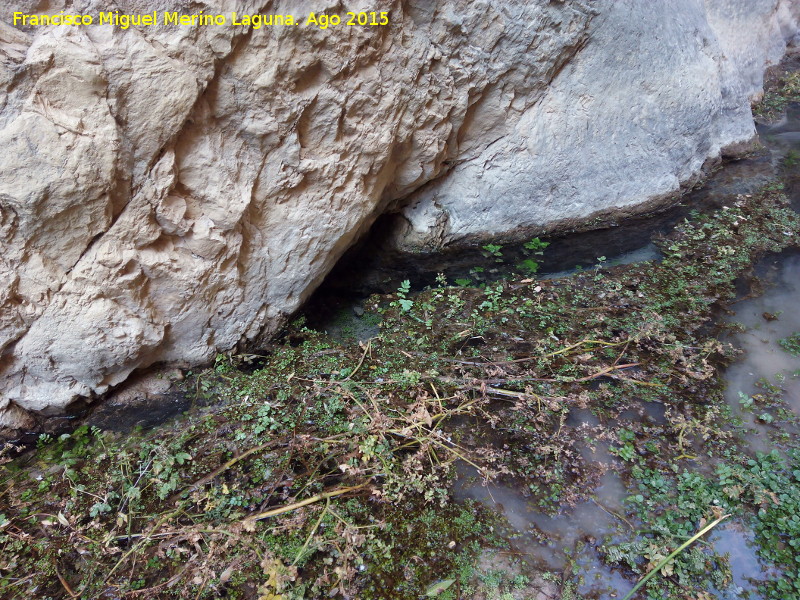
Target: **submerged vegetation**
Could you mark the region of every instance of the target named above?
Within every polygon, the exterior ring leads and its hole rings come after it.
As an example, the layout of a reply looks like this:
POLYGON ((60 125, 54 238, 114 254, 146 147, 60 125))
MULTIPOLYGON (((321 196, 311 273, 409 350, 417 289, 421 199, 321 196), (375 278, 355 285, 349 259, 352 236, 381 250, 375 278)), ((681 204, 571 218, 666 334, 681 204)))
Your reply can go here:
MULTIPOLYGON (((586 441, 586 430, 566 423, 571 411, 588 408, 605 424, 591 434, 609 445, 618 471, 633 491, 619 520, 630 525, 628 538, 596 541, 603 559, 633 582, 659 567, 640 593, 652 599, 708 598, 731 582, 727 559, 705 543, 694 544, 669 561, 664 560, 706 525, 727 514, 753 527, 763 560, 783 574, 762 586, 763 595, 774 600, 800 596, 800 453, 787 442, 780 452, 751 456, 735 435, 743 425, 730 414, 715 374, 735 353, 711 336, 707 325, 720 302, 734 298, 736 278, 760 256, 798 243, 799 220, 776 184, 721 210, 686 221, 660 242, 663 261, 584 271, 568 278, 547 281, 520 277, 475 288, 444 285, 413 295, 407 282, 391 297, 373 296, 365 305, 381 330, 373 339, 343 345, 296 322, 260 356, 219 356, 215 364, 185 381, 186 392, 205 398, 205 406, 160 429, 121 436, 85 426, 63 436, 41 437, 37 449, 15 457, 7 447, 0 472, 0 596, 7 598, 324 598, 535 598, 532 584, 557 586, 562 599, 573 597, 580 577, 570 568, 532 582, 519 574, 504 577, 477 567, 488 552, 509 550, 502 519, 474 501, 453 501, 453 479, 466 466, 479 477, 522 489, 542 512, 554 512, 588 498, 603 473, 577 452, 576 441, 586 441), (665 406, 663 423, 622 419, 621 413, 644 402, 665 406), (715 468, 702 473, 692 467, 700 456, 715 468)), ((778 422, 791 418, 776 393, 757 408, 778 422)), ((547 246, 537 239, 530 249, 532 258, 547 246)), ((502 248, 485 246, 492 259, 502 248)))
POLYGON ((784 350, 789 353, 795 356, 800 356, 800 332, 796 332, 791 335, 787 337, 780 340, 779 339, 779 343, 784 350))

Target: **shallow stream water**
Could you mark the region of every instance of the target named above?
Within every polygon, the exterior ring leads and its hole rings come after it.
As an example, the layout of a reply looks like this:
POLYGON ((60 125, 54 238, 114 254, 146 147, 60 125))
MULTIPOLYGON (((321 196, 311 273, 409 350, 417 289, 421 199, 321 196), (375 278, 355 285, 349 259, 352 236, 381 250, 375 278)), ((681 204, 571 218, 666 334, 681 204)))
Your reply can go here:
MULTIPOLYGON (((592 451, 582 448, 586 462, 597 462, 608 470, 589 500, 552 516, 534 508, 521 490, 499 485, 484 486, 473 477, 461 477, 456 485, 456 498, 474 498, 501 515, 508 524, 507 540, 510 548, 530 566, 531 572, 550 570, 562 571, 572 563, 580 574, 578 592, 582 598, 604 600, 624 597, 637 582, 603 563, 597 547, 604 541, 632 540, 642 525, 626 514, 624 500, 633 493, 613 470, 619 460, 600 445, 592 451)), ((760 416, 766 411, 741 403, 742 395, 752 397, 765 391, 756 382, 766 380, 795 414, 800 418, 800 358, 784 350, 778 341, 800 330, 800 249, 766 257, 752 269, 759 288, 751 294, 745 285, 740 299, 731 305, 720 323, 735 325, 741 330, 723 334, 720 339, 741 350, 741 355, 723 374, 726 385, 725 399, 744 425, 736 433, 753 452, 772 450, 780 433, 798 434, 800 430, 791 419, 769 422, 760 416)), ((762 186, 769 174, 777 172, 780 164, 795 209, 800 208, 800 188, 797 184, 797 165, 787 165, 786 157, 800 149, 800 121, 791 120, 771 129, 761 128, 762 138, 770 153, 770 160, 756 159, 726 165, 711 178, 707 185, 689 195, 684 203, 697 210, 720 207, 762 186)), ((757 584, 781 576, 759 560, 752 533, 742 522, 730 521, 715 529, 705 540, 718 554, 728 554, 733 579, 726 591, 710 590, 716 598, 760 600, 757 584)), ((602 252, 620 263, 659 259, 651 240, 687 213, 685 207, 676 207, 642 228, 647 235, 633 234, 639 247, 622 249, 616 254, 601 245, 596 253, 602 252)), ((603 424, 587 409, 570 414, 567 425, 593 427, 603 424)), ((657 422, 663 418, 663 406, 642 406, 643 417, 657 422)), ((575 269, 567 263, 565 269, 545 276, 563 276, 575 269)), ((694 466, 700 470, 710 469, 699 460, 694 466)), ((624 413, 619 418, 638 418, 624 413)))
POLYGON ((742 357, 726 370, 726 398, 734 413, 741 418, 750 431, 745 434, 749 444, 754 450, 767 451, 773 446, 769 439, 782 429, 797 434, 798 428, 792 423, 773 424, 759 418, 758 396, 766 391, 759 380, 782 389, 781 394, 788 408, 800 418, 800 357, 787 352, 778 342, 796 332, 800 332, 800 251, 790 251, 765 259, 754 269, 765 292, 755 297, 744 299, 731 307, 735 312, 725 318, 726 323, 738 325, 742 330, 722 337, 742 351, 742 357), (756 400, 751 407, 747 407, 748 402, 742 395, 756 400))

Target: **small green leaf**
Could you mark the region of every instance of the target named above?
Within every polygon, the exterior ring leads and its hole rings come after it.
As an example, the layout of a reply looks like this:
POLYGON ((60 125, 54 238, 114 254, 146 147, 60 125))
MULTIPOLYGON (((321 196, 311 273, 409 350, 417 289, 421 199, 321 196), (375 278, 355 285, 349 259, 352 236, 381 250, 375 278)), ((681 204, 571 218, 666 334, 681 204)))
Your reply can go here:
POLYGON ((540 264, 535 260, 529 258, 524 260, 518 264, 518 269, 523 272, 529 274, 535 274, 539 270, 540 264))
POLYGON ((455 581, 455 579, 447 579, 438 581, 430 585, 426 590, 425 596, 429 598, 436 597, 442 592, 449 588, 455 581))
POLYGON ((103 513, 109 512, 112 510, 110 505, 106 502, 97 502, 91 507, 90 512, 90 517, 94 518, 103 513))

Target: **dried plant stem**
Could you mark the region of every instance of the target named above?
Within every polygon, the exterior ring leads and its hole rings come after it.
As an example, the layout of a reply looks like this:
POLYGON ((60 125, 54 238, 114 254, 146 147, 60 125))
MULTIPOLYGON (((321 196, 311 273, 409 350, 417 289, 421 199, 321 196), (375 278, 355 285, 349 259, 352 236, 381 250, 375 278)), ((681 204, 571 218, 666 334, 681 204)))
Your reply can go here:
POLYGON ((731 515, 723 515, 706 526, 693 536, 660 562, 636 584, 636 585, 622 600, 628 600, 657 573, 676 556, 685 549, 725 519, 731 515))
POLYGON ((316 495, 305 500, 281 507, 259 513, 247 517, 242 521, 247 522, 258 521, 285 513, 308 505, 353 491, 364 488, 369 482, 366 482, 359 485, 342 488, 316 495))

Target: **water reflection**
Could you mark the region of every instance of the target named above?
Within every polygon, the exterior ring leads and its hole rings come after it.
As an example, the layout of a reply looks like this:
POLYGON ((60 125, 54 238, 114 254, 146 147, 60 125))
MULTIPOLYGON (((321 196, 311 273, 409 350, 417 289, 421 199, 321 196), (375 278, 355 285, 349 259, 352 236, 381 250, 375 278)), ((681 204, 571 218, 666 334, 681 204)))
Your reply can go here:
POLYGON ((742 356, 725 372, 726 388, 725 396, 733 411, 753 432, 746 437, 747 444, 755 450, 765 452, 771 449, 770 435, 776 429, 759 418, 765 412, 756 400, 751 408, 747 409, 748 400, 741 395, 751 397, 764 393, 763 387, 756 384, 760 380, 782 389, 781 395, 790 409, 800 418, 800 357, 794 356, 781 347, 779 341, 800 330, 800 251, 789 251, 768 259, 757 265, 756 272, 765 287, 764 293, 754 298, 748 298, 732 306, 736 313, 726 318, 727 322, 740 324, 745 330, 727 336, 724 339, 743 351, 742 356))

